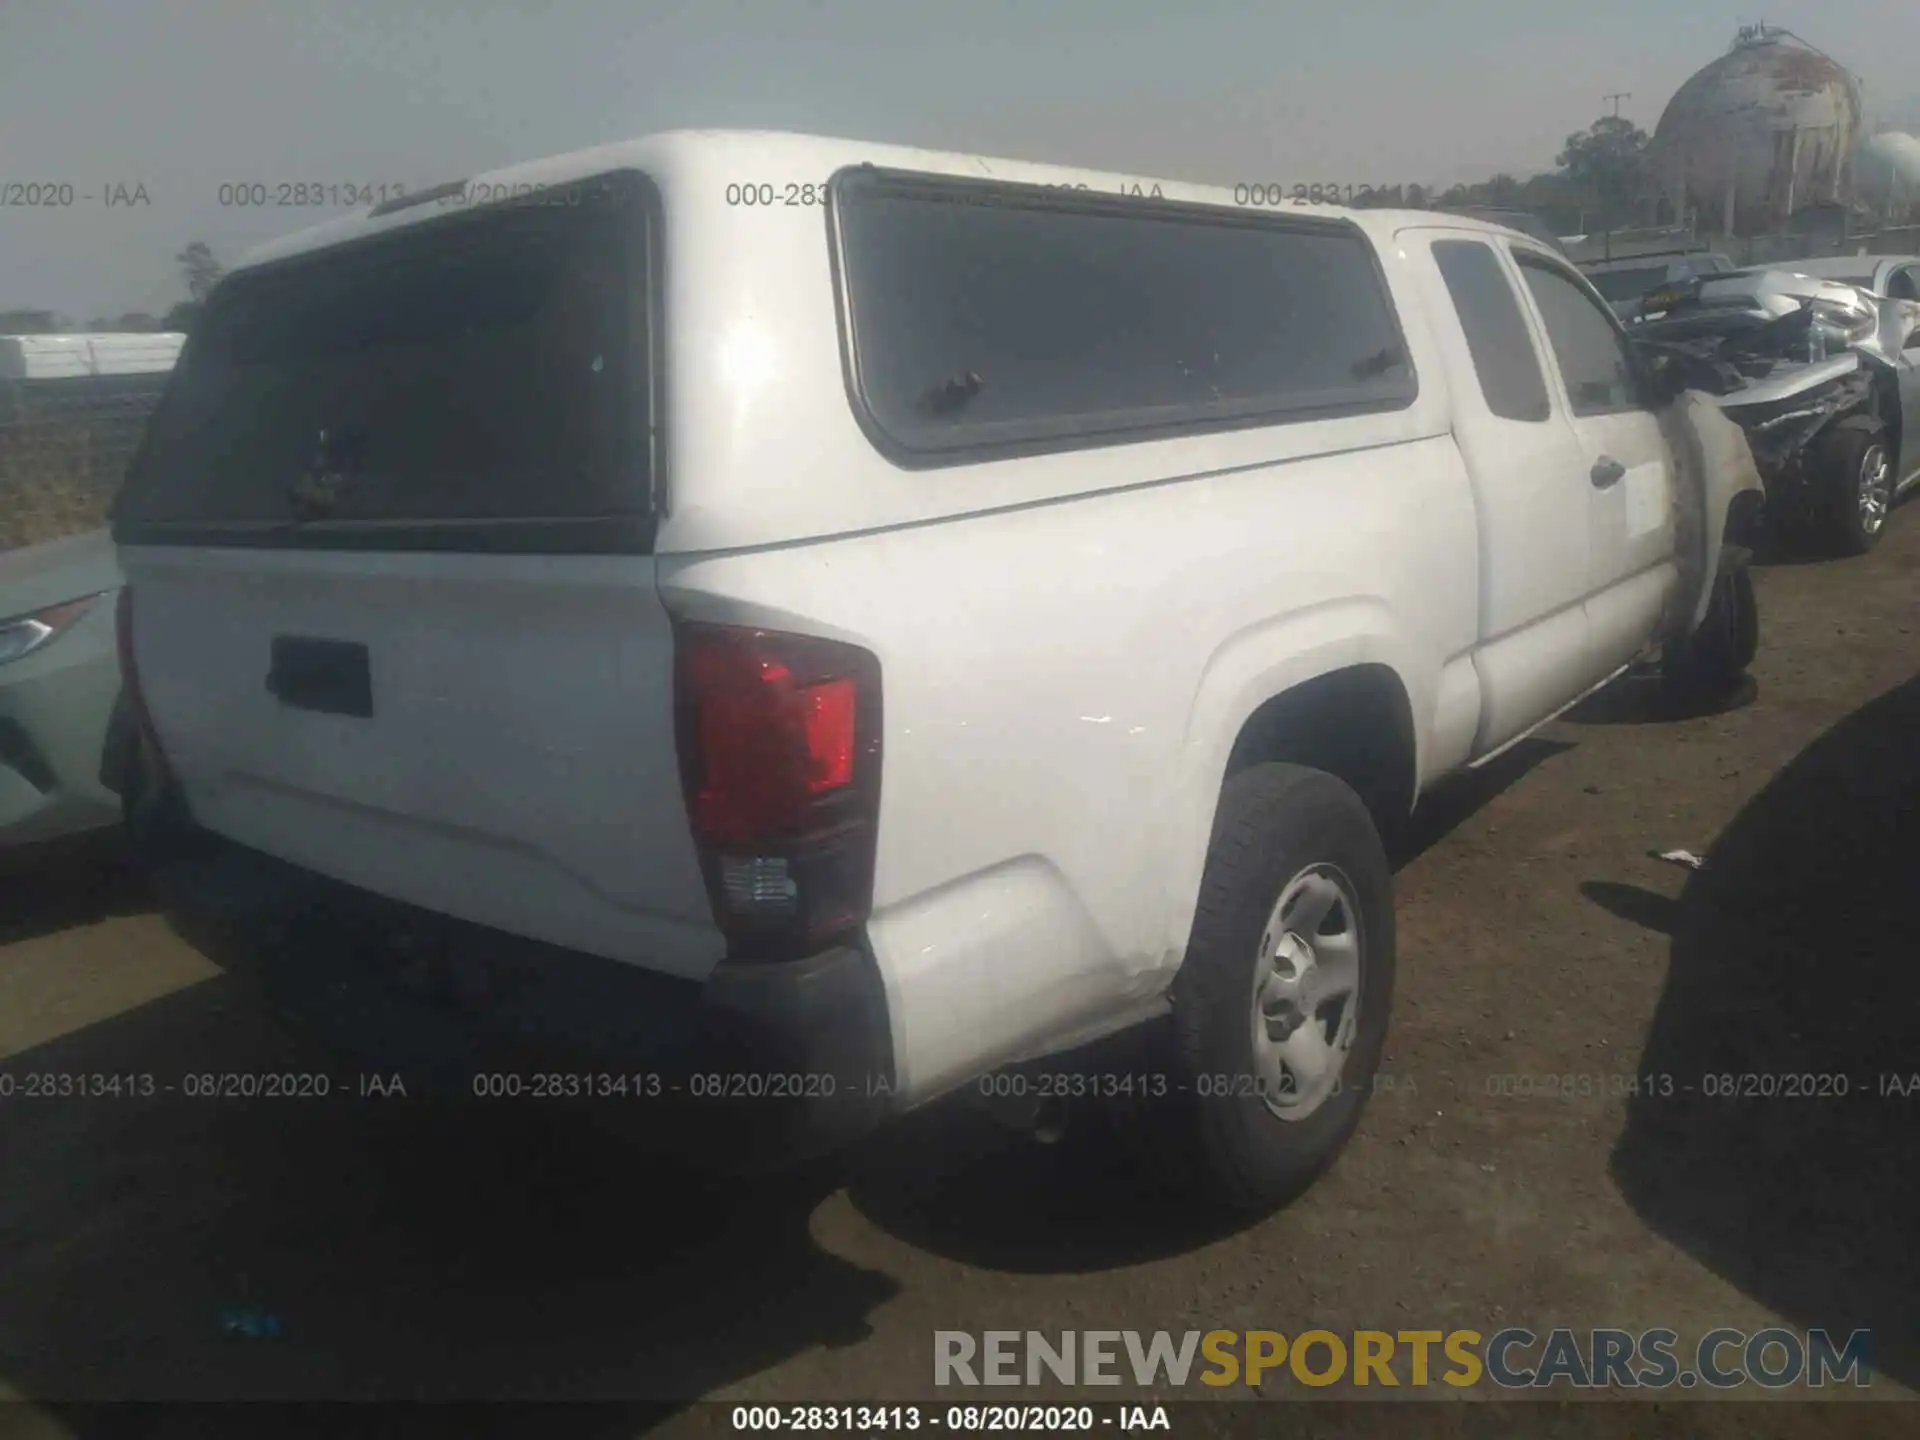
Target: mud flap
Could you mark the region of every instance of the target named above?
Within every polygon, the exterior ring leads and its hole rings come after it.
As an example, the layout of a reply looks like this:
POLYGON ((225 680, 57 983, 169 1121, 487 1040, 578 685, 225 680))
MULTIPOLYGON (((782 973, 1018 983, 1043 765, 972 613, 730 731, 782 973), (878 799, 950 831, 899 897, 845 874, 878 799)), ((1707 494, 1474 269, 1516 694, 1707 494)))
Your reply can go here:
POLYGON ((124 692, 116 697, 106 732, 98 774, 99 783, 111 793, 125 798, 134 782, 134 769, 138 762, 139 739, 124 692))
POLYGON ((1728 519, 1741 495, 1753 496, 1741 506, 1756 505, 1764 499, 1763 483, 1744 430, 1724 414, 1709 394, 1690 389, 1658 414, 1675 466, 1674 498, 1677 560, 1681 576, 1658 637, 1663 641, 1681 639, 1694 633, 1704 621, 1723 566, 1745 563, 1746 551, 1738 544, 1729 544, 1728 519))

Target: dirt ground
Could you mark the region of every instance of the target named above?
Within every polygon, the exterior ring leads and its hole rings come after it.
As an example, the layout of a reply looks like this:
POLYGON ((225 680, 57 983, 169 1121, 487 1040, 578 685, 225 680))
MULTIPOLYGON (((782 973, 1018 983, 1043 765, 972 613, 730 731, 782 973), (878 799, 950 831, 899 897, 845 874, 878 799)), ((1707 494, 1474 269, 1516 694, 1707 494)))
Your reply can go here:
MULTIPOLYGON (((1715 716, 1665 723, 1627 681, 1432 805, 1399 875, 1400 982, 1385 1078, 1354 1143, 1326 1180, 1287 1211, 1236 1232, 1207 1228, 1144 1190, 1098 1136, 1043 1149, 957 1109, 928 1113, 819 1174, 717 1189, 538 1113, 453 1115, 414 1100, 0 1099, 0 1390, 34 1401, 10 1412, 19 1434, 118 1434, 103 1416, 62 1402, 136 1398, 583 1399, 635 1408, 555 1411, 539 1431, 564 1437, 708 1423, 671 1407, 693 1398, 931 1401, 935 1329, 1548 1328, 1870 1328, 1883 1398, 1920 1387, 1920 1254, 1914 1239, 1920 1099, 1881 1097, 1879 1076, 1920 1073, 1920 869, 1920 512, 1908 507, 1870 558, 1762 569, 1763 638, 1751 703, 1715 716), (1498 1076, 1675 1076, 1674 1095, 1561 1099, 1502 1095, 1498 1076), (1846 1075, 1846 1099, 1708 1099, 1703 1075, 1846 1075), (222 1308, 246 1302, 281 1317, 279 1338, 223 1335, 222 1308), (1698 874, 1649 857, 1675 846, 1711 856, 1698 874)), ((102 856, 0 880, 0 1054, 6 1073, 302 1070, 327 1063, 273 1027, 249 993, 190 948, 102 856)), ((1694 1405, 1696 1433, 1756 1434, 1747 1405, 1694 1405)), ((1869 1433, 1907 1407, 1857 1407, 1837 1433, 1869 1433)))

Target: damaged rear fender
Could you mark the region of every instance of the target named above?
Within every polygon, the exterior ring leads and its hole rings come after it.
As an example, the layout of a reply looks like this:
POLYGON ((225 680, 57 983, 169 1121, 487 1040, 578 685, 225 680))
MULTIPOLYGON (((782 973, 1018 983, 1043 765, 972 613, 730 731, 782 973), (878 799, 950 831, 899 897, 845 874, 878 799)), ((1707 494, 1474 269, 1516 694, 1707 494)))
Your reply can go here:
POLYGON ((1661 642, 1688 637, 1704 622, 1716 582, 1724 569, 1748 562, 1747 539, 1765 496, 1764 486, 1745 431, 1724 413, 1711 395, 1690 389, 1657 413, 1675 466, 1674 496, 1677 562, 1682 576, 1662 625, 1661 642))

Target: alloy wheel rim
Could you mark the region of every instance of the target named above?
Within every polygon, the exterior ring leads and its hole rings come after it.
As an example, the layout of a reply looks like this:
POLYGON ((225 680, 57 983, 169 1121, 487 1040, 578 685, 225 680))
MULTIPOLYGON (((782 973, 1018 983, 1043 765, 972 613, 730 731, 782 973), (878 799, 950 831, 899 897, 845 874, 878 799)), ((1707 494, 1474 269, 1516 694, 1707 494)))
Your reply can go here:
POLYGON ((1877 444, 1868 448, 1861 461, 1858 479, 1858 506, 1863 529, 1869 534, 1877 532, 1885 522, 1891 499, 1891 480, 1890 467, 1884 448, 1877 444))

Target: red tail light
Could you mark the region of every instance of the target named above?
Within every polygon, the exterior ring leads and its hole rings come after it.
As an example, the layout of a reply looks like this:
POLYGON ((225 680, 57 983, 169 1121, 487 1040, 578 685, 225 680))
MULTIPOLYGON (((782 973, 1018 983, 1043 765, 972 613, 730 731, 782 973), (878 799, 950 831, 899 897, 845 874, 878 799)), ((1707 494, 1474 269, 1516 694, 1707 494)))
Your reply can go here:
POLYGON ((144 752, 155 768, 155 777, 163 782, 169 778, 166 758, 139 682, 133 635, 133 593, 130 585, 123 585, 116 599, 116 642, 119 671, 126 700, 144 752))
POLYGON ((864 649, 830 641, 735 627, 682 623, 676 627, 679 748, 687 807, 717 921, 743 954, 771 958, 823 941, 863 923, 871 904, 880 758, 880 677, 877 659, 864 649))

